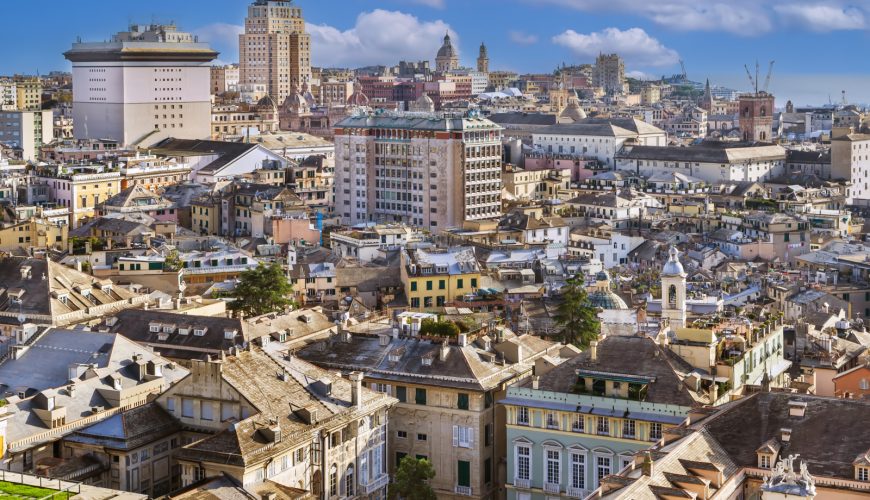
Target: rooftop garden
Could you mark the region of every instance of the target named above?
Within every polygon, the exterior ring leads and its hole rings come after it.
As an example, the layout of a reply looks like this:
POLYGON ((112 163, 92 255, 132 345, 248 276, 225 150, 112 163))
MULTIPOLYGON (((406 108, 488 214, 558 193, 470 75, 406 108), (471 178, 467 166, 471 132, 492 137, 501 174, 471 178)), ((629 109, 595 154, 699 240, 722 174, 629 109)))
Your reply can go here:
POLYGON ((28 485, 24 484, 5 481, 0 481, 0 497, 27 498, 37 499, 50 498, 57 500, 65 500, 73 496, 71 493, 28 485))

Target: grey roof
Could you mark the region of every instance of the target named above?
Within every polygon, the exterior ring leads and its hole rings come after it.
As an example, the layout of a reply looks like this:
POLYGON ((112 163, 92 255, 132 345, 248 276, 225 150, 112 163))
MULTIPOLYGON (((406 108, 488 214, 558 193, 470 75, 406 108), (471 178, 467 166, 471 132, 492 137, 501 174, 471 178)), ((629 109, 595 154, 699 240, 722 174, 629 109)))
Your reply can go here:
POLYGON ((345 118, 336 124, 334 128, 372 128, 447 131, 465 131, 502 129, 499 125, 483 117, 456 117, 449 115, 434 113, 382 113, 369 115, 356 115, 345 118))
POLYGON ((589 349, 554 368, 540 378, 538 387, 542 390, 571 393, 577 380, 576 370, 580 369, 613 374, 649 377, 654 379, 648 386, 646 402, 693 406, 696 402, 677 371, 691 372, 691 367, 685 365, 667 350, 657 345, 651 338, 636 336, 610 336, 599 342, 596 361, 592 361, 589 349))
POLYGON ((181 423, 155 403, 150 403, 112 416, 97 423, 80 430, 69 436, 65 437, 65 441, 102 446, 109 449, 120 450, 133 450, 142 446, 152 443, 176 433, 181 429, 181 423))
POLYGON ((780 453, 787 455, 800 455, 800 461, 806 461, 809 473, 816 475, 854 479, 853 462, 859 455, 865 455, 870 448, 870 434, 866 430, 866 424, 870 419, 870 401, 820 397, 773 392, 769 393, 761 392, 738 401, 710 419, 699 424, 710 435, 717 440, 734 462, 741 466, 754 467, 757 462, 756 451, 760 445, 772 439, 778 439, 783 428, 791 428, 791 437, 780 453), (804 417, 790 417, 789 403, 793 400, 799 400, 807 404, 804 417))
POLYGON ((263 147, 255 143, 248 143, 202 140, 169 138, 155 145, 150 151, 154 154, 169 156, 204 155, 213 154, 218 155, 217 159, 202 168, 198 172, 214 172, 219 170, 255 148, 263 147))
POLYGON ((49 281, 42 278, 48 274, 48 262, 40 259, 25 259, 14 257, 0 259, 0 289, 5 289, 5 293, 0 296, 0 310, 16 314, 20 311, 25 314, 52 315, 49 297, 49 281), (7 294, 12 289, 19 289, 24 290, 24 294, 20 296, 20 302, 10 300, 7 294), (30 276, 22 279, 22 269, 30 266, 30 276))
POLYGON ((831 164, 831 149, 827 149, 822 151, 811 151, 787 150, 787 155, 786 159, 787 163, 806 164, 831 164))
POLYGON ((657 127, 636 119, 630 118, 607 119, 595 118, 589 118, 569 124, 558 124, 534 131, 538 134, 567 135, 581 135, 615 137, 635 136, 639 134, 665 134, 665 132, 657 127))
POLYGON ((536 113, 514 112, 507 112, 503 113, 495 113, 488 116, 491 121, 500 125, 526 125, 543 126, 556 125, 558 116, 552 114, 536 113))
POLYGON ((632 160, 650 160, 725 164, 755 159, 785 159, 785 149, 780 146, 764 144, 754 145, 724 143, 719 146, 712 146, 713 143, 705 143, 704 145, 687 147, 675 146, 634 146, 617 153, 617 158, 632 160))

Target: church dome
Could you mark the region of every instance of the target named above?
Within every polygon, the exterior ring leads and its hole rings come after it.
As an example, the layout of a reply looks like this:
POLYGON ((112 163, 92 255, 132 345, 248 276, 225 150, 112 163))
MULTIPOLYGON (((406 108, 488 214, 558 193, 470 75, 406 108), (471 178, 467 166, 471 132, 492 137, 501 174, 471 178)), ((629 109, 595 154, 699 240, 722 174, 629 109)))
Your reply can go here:
POLYGON ((685 275, 684 269, 678 258, 679 254, 676 248, 672 246, 669 251, 669 259, 664 266, 661 273, 664 276, 680 276, 685 275))
POLYGON ((560 118, 567 118, 577 122, 581 121, 587 118, 587 116, 585 112, 576 99, 572 97, 569 101, 567 105, 560 115, 560 118))
POLYGON ((266 95, 257 102, 256 106, 259 108, 265 108, 275 110, 277 109, 277 105, 274 100, 270 95, 266 95))
POLYGON ((435 108, 434 102, 425 91, 420 96, 415 102, 413 106, 413 110, 420 112, 434 112, 435 108))
POLYGON ((363 107, 368 105, 369 100, 367 96, 362 92, 362 86, 358 81, 354 83, 353 89, 354 90, 352 95, 348 98, 347 103, 350 106, 354 106, 363 107))
POLYGON ((452 58, 457 56, 452 44, 449 34, 447 34, 444 39, 444 43, 437 53, 437 58, 452 58))
POLYGON ((606 310, 627 310, 628 308, 627 304, 621 297, 611 290, 604 291, 599 290, 588 293, 589 303, 594 307, 597 307, 606 310))

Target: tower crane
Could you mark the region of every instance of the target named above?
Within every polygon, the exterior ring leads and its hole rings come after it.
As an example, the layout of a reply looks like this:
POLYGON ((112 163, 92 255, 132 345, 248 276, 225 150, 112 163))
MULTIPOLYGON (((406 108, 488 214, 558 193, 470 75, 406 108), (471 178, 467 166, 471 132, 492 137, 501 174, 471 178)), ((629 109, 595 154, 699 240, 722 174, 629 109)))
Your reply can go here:
POLYGON ((772 75, 772 73, 775 62, 774 60, 771 60, 769 64, 768 72, 762 89, 763 92, 768 92, 768 90, 770 82, 772 75))

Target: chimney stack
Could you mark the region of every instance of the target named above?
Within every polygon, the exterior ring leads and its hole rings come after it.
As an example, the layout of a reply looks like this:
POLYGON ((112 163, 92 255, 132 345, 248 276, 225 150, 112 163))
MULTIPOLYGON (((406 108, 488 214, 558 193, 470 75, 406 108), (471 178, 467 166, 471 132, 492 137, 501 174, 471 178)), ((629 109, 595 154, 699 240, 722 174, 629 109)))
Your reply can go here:
POLYGON ((539 389, 540 376, 536 375, 535 374, 532 378, 532 389, 537 390, 539 389))
POLYGON ((597 351, 598 347, 598 341, 592 341, 589 348, 590 354, 590 359, 593 363, 598 361, 597 351))
POLYGON ((653 472, 654 464, 650 451, 646 451, 644 455, 644 459, 642 465, 642 473, 644 476, 651 477, 653 472))
POLYGON ((349 378, 353 385, 352 388, 352 404, 359 409, 362 405, 362 387, 363 373, 355 371, 349 374, 349 378))
POLYGON ((446 361, 448 355, 450 350, 449 346, 447 341, 444 341, 441 345, 440 349, 439 350, 439 360, 442 362, 446 361))

